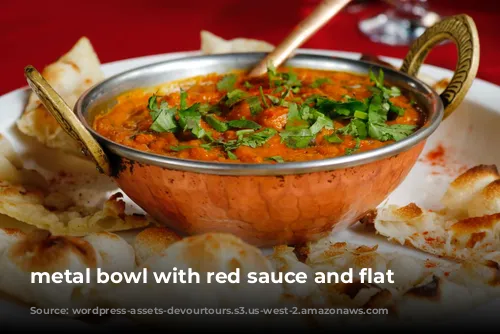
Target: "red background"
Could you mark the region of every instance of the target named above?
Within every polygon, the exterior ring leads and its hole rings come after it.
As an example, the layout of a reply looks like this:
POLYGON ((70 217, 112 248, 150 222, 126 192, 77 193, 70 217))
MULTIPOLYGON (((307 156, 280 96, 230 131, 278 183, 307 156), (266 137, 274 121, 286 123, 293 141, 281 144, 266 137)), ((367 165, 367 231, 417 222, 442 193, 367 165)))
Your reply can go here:
MULTIPOLYGON (((61 0, 30 1, 0 0, 0 95, 26 84, 22 72, 25 65, 32 64, 40 69, 71 48, 78 38, 84 35, 90 39, 102 63, 133 57, 169 52, 200 49, 199 30, 206 29, 225 38, 244 37, 263 39, 276 45, 285 36, 291 28, 308 13, 319 0, 253 0, 241 1, 219 0, 142 0, 138 1, 110 0, 65 1, 61 0)), ((500 85, 500 50, 499 46, 500 6, 496 0, 429 0, 431 8, 445 15, 466 13, 474 18, 479 31, 481 46, 481 59, 478 77, 500 85)), ((359 52, 398 57, 404 57, 408 47, 392 47, 371 42, 358 31, 357 24, 360 19, 377 13, 386 8, 382 2, 374 1, 358 13, 343 12, 331 20, 327 25, 308 41, 304 47, 319 48, 359 52)), ((428 63, 448 68, 454 68, 456 52, 453 44, 437 47, 429 56, 428 63)))

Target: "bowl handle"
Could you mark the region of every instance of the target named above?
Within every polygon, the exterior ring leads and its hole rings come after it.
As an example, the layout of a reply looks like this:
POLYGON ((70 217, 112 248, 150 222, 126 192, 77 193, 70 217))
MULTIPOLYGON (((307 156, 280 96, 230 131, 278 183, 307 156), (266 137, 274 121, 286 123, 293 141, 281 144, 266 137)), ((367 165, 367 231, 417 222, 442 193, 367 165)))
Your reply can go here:
POLYGON ((33 66, 30 65, 25 68, 25 76, 34 93, 38 96, 48 111, 49 111, 66 133, 79 142, 82 148, 82 152, 87 156, 91 157, 96 165, 98 170, 102 173, 109 175, 111 174, 110 164, 104 151, 98 143, 86 129, 68 105, 33 66))
POLYGON ((448 117, 457 107, 461 103, 470 87, 477 73, 479 62, 479 40, 476 26, 472 18, 464 14, 450 17, 439 22, 427 29, 411 46, 404 60, 400 70, 412 76, 416 76, 421 66, 429 52, 435 45, 445 40, 450 40, 454 42, 458 51, 458 60, 454 74, 449 84, 440 96, 444 106, 444 118, 448 117))

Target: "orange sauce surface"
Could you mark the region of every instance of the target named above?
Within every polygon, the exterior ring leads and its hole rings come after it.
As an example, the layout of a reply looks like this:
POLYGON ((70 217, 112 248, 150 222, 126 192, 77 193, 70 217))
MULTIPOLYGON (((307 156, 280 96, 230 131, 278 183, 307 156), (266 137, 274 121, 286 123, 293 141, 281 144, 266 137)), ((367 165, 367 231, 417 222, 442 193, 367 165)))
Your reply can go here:
MULTIPOLYGON (((358 141, 352 135, 338 134, 341 143, 328 142, 324 137, 332 134, 347 124, 349 120, 333 118, 334 129, 322 128, 307 147, 301 148, 290 147, 285 144, 279 134, 284 130, 287 123, 288 106, 274 105, 267 99, 267 106, 262 104, 263 110, 256 114, 252 113, 246 99, 229 108, 222 107, 220 113, 214 117, 225 122, 232 120, 251 120, 262 126, 259 130, 271 128, 278 132, 261 146, 253 147, 242 145, 233 150, 232 159, 222 146, 200 147, 207 141, 195 137, 192 133, 186 131, 170 132, 157 132, 150 129, 153 121, 148 105, 148 99, 152 96, 151 90, 137 89, 123 94, 117 97, 117 104, 104 113, 95 118, 93 126, 97 132, 115 142, 143 151, 182 158, 208 161, 258 163, 277 163, 268 157, 280 156, 284 161, 300 161, 320 159, 345 155, 348 149, 356 149, 356 153, 374 149, 395 141, 380 141, 369 137, 358 141), (180 146, 190 147, 182 150, 174 150, 180 146)), ((371 89, 374 85, 367 76, 341 72, 293 68, 302 84, 298 93, 289 92, 284 100, 303 104, 306 98, 316 94, 341 102, 347 96, 359 100, 370 98, 373 94, 371 89), (316 87, 311 85, 319 78, 327 78, 328 82, 316 87)), ((197 103, 213 105, 219 104, 227 92, 217 90, 217 84, 225 75, 211 74, 206 76, 178 82, 174 85, 175 91, 158 97, 158 103, 165 101, 170 106, 179 106, 180 101, 179 85, 187 92, 187 106, 197 103)), ((260 86, 263 93, 279 97, 282 92, 277 92, 267 77, 247 80, 242 73, 236 72, 238 76, 234 88, 244 91, 249 96, 261 97, 260 86)), ((403 124, 419 126, 423 114, 414 107, 409 98, 403 95, 390 98, 391 104, 404 109, 404 115, 391 118, 386 124, 403 124)), ((238 129, 229 129, 223 132, 217 131, 202 118, 200 125, 214 140, 227 141, 236 139, 238 129)))

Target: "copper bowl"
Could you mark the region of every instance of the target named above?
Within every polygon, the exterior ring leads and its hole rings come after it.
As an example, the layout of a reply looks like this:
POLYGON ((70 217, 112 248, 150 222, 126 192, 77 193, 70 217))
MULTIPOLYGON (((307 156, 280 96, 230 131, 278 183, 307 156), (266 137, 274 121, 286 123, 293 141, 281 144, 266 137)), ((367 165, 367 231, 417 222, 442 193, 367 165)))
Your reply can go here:
POLYGON ((123 191, 136 203, 159 222, 185 233, 224 232, 232 233, 257 246, 266 246, 280 244, 294 244, 316 239, 355 222, 368 211, 378 206, 404 179, 415 163, 424 146, 426 138, 436 130, 444 116, 450 113, 460 102, 476 74, 478 61, 477 33, 473 21, 466 16, 458 16, 441 22, 431 28, 415 43, 399 71, 362 61, 314 55, 298 54, 287 62, 288 66, 362 73, 383 68, 387 80, 405 90, 414 98, 427 115, 426 124, 406 139, 377 149, 352 155, 320 160, 274 164, 234 164, 181 159, 144 152, 115 143, 97 133, 91 126, 93 118, 103 107, 112 103, 119 94, 135 88, 154 86, 166 82, 203 74, 249 68, 266 55, 261 53, 245 53, 190 57, 153 64, 131 70, 108 79, 89 90, 78 101, 75 108, 80 124, 73 114, 67 115, 54 92, 44 91, 42 83, 27 69, 26 75, 30 84, 56 118, 71 119, 61 123, 74 137, 79 139, 101 169, 114 177, 123 191), (431 47, 444 39, 450 38, 456 42, 459 52, 459 65, 450 85, 441 96, 425 84, 413 77, 431 47))

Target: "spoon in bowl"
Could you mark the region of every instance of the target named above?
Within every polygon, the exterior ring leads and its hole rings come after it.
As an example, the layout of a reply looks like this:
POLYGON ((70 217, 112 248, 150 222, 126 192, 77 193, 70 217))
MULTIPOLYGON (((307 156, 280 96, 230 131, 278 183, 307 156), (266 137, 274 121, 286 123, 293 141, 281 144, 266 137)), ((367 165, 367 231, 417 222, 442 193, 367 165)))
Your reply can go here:
POLYGON ((257 77, 263 75, 267 72, 267 66, 271 63, 278 68, 292 53, 306 41, 317 31, 323 26, 336 14, 348 4, 352 0, 324 0, 315 8, 313 12, 297 25, 285 39, 271 52, 254 67, 248 74, 249 77, 257 77))

